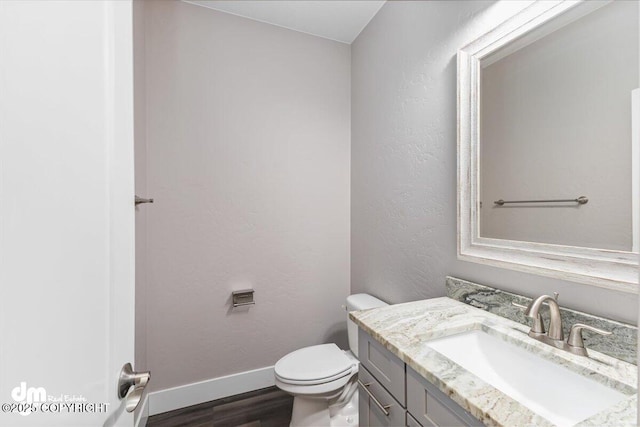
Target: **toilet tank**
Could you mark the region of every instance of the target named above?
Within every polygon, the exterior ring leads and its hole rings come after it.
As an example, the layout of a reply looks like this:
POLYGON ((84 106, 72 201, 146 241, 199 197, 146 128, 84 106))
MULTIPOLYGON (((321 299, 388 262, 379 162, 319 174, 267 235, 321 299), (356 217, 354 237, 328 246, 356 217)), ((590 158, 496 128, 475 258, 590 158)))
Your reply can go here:
POLYGON ((349 346, 352 353, 358 358, 358 327, 348 316, 348 312, 380 307, 389 305, 388 304, 368 294, 360 293, 362 294, 354 294, 347 297, 346 304, 349 346))

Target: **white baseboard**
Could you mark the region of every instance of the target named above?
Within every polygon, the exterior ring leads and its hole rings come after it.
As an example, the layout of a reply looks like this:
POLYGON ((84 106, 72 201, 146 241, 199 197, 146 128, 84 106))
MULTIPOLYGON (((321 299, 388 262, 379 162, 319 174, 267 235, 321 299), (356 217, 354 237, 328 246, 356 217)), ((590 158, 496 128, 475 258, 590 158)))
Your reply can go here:
POLYGON ((146 426, 149 415, 148 408, 148 394, 145 394, 134 422, 134 427, 142 427, 146 426))
POLYGON ((251 391, 269 387, 275 385, 274 366, 263 368, 185 385, 148 393, 148 416, 151 416, 173 410, 251 391))

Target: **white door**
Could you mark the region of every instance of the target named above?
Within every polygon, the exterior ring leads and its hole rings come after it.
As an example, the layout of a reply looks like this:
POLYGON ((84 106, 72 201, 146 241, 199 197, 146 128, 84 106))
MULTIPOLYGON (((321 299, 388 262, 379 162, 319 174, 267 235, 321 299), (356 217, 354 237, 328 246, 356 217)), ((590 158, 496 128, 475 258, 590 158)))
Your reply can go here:
POLYGON ((132 425, 133 419, 116 396, 117 376, 123 364, 134 360, 134 253, 132 59, 131 1, 0 1, 0 383, 0 426, 75 426, 132 425), (27 404, 36 412, 17 414, 27 404))

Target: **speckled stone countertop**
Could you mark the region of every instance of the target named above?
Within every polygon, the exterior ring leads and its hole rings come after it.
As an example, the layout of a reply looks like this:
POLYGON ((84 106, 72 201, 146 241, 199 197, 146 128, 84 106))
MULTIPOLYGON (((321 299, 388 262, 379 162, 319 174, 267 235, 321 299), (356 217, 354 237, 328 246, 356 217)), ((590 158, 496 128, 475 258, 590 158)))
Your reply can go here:
MULTIPOLYGON (((585 331, 583 335, 586 347, 633 364, 637 364, 637 340, 638 328, 634 326, 597 316, 563 307, 562 295, 560 301, 560 310, 562 315, 564 334, 568 336, 571 325, 578 323, 583 323, 612 332, 611 336, 605 336, 585 331)), ((447 296, 451 298, 525 325, 530 325, 530 320, 525 317, 522 309, 513 306, 513 302, 526 306, 531 302, 531 298, 453 277, 446 277, 447 296)), ((546 325, 549 320, 549 310, 542 310, 541 313, 546 325)))
POLYGON ((589 351, 589 358, 574 355, 557 349, 528 337, 528 327, 513 321, 473 307, 447 297, 426 300, 394 305, 350 313, 350 318, 363 329, 408 365, 450 397, 463 408, 486 425, 507 426, 552 426, 550 422, 429 347, 427 341, 472 330, 482 330, 507 341, 619 391, 629 397, 608 409, 581 422, 578 426, 635 426, 637 401, 637 367, 633 365, 595 351, 589 351))

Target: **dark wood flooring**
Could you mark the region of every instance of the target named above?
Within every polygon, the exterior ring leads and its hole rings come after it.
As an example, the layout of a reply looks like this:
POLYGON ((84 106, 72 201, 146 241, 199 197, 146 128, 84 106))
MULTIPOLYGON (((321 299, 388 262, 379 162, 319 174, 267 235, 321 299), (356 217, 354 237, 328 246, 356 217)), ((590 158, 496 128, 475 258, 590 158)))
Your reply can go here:
POLYGON ((176 426, 197 427, 286 427, 290 424, 293 401, 293 397, 275 387, 264 389, 204 403, 152 416, 148 419, 147 427, 172 427, 176 426))

